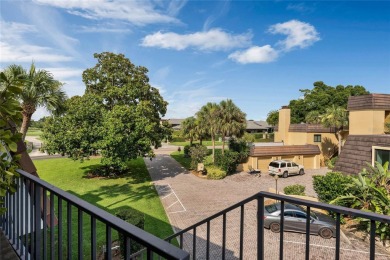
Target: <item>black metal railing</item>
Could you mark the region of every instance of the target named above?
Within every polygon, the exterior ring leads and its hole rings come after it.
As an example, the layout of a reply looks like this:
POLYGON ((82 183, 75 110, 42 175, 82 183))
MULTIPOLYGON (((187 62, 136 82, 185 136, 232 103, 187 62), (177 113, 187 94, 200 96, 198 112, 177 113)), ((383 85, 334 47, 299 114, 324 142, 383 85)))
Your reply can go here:
POLYGON ((16 181, 18 188, 14 194, 7 194, 4 201, 7 212, 0 217, 0 227, 19 257, 23 259, 110 259, 118 253, 116 249, 122 245, 122 251, 125 259, 152 259, 158 257, 158 259, 189 259, 188 253, 134 226, 115 216, 28 173, 18 170, 21 176, 16 181), (146 256, 140 257, 135 252, 131 252, 131 247, 134 242, 142 246, 146 256), (123 234, 123 242, 118 240, 118 234, 123 234))
POLYGON ((311 259, 311 253, 319 254, 317 258, 325 259, 341 259, 340 256, 345 259, 361 259, 361 254, 366 254, 371 259, 390 259, 390 254, 384 253, 376 253, 375 235, 376 231, 376 222, 390 224, 390 216, 382 215, 339 206, 305 200, 297 198, 265 192, 260 192, 213 215, 193 225, 182 230, 167 238, 168 242, 178 244, 180 248, 189 252, 194 259, 282 259, 288 254, 289 259, 292 255, 297 259, 311 259), (358 250, 341 247, 341 231, 340 226, 341 216, 346 216, 362 218, 369 220, 370 234, 369 243, 364 243, 367 247, 365 252, 362 248, 358 250), (336 221, 334 239, 325 239, 311 235, 311 210, 324 210, 334 214, 336 221), (285 228, 284 209, 285 202, 306 207, 305 233, 301 234, 283 232, 285 228), (264 221, 265 199, 270 199, 281 202, 281 208, 280 231, 278 235, 264 229, 264 221), (289 241, 285 242, 285 236, 292 237, 289 241), (300 250, 294 250, 298 245, 302 244, 300 250), (315 240, 313 245, 310 240, 315 240), (340 254, 341 249, 345 252, 340 254), (229 222, 229 218, 234 219, 229 222), (357 257, 352 256, 357 253, 357 257))

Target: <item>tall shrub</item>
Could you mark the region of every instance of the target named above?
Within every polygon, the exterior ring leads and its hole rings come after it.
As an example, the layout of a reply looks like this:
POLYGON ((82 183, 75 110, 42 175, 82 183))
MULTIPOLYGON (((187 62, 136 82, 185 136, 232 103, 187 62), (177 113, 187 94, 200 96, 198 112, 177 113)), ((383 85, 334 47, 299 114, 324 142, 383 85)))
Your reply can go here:
POLYGON ((319 200, 323 202, 328 203, 333 200, 340 196, 346 195, 354 192, 352 188, 347 187, 348 184, 352 183, 352 177, 343 174, 339 172, 329 172, 325 175, 313 175, 313 187, 318 196, 319 200))
POLYGON ((197 167, 198 163, 202 163, 207 155, 208 155, 208 150, 206 146, 200 145, 195 146, 191 147, 189 152, 191 159, 191 168, 193 169, 197 169, 197 167))
POLYGON ((240 154, 237 152, 228 150, 223 154, 219 152, 216 153, 216 163, 222 170, 226 171, 227 174, 231 174, 235 172, 237 167, 239 163, 240 154))

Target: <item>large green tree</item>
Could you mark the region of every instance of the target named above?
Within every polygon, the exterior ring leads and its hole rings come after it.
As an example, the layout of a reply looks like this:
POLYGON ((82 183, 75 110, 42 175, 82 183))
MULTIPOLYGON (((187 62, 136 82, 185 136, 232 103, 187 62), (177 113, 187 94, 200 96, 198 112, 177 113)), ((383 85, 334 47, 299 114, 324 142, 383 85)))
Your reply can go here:
POLYGON ((59 113, 63 111, 63 104, 67 97, 65 93, 62 89, 63 84, 57 80, 55 80, 52 74, 45 70, 37 70, 34 63, 32 63, 28 72, 21 66, 12 65, 5 69, 6 76, 22 78, 23 79, 22 90, 18 95, 21 102, 23 121, 20 130, 24 141, 32 116, 38 107, 45 107, 50 112, 55 113, 59 113))
POLYGON ((13 192, 17 189, 13 178, 19 176, 15 169, 19 168, 17 162, 20 156, 15 156, 13 153, 17 151, 17 143, 21 138, 21 134, 17 133, 13 128, 15 123, 20 123, 22 119, 22 110, 16 96, 21 92, 21 87, 24 82, 22 78, 18 75, 10 75, 7 73, 13 73, 11 70, 6 72, 0 72, 0 215, 6 211, 2 198, 6 195, 6 191, 13 192))
POLYGON ((114 172, 120 172, 126 169, 128 160, 141 156, 154 156, 152 147, 161 147, 161 141, 167 134, 167 130, 160 122, 162 116, 166 114, 167 103, 156 88, 150 86, 147 74, 148 70, 144 67, 135 65, 122 54, 105 52, 93 55, 97 60, 96 66, 83 71, 83 81, 86 86, 85 94, 81 97, 74 97, 67 105, 67 112, 62 116, 56 116, 47 122, 43 136, 47 143, 47 148, 51 153, 58 152, 76 159, 81 159, 97 152, 102 154, 102 162, 107 173, 114 172), (67 138, 62 138, 63 134, 67 138))
MULTIPOLYGON (((363 86, 357 85, 354 86, 350 85, 345 86, 341 85, 338 85, 335 87, 330 86, 321 81, 313 82, 313 89, 300 89, 302 97, 298 99, 291 100, 288 105, 291 110, 291 123, 295 124, 298 123, 306 122, 306 117, 309 112, 316 111, 320 115, 324 114, 326 109, 334 105, 346 109, 348 101, 349 96, 355 96, 364 95, 369 93, 363 86)), ((271 119, 270 115, 274 115, 269 113, 267 120, 271 119)))
POLYGON ((246 126, 246 114, 241 111, 233 102, 231 99, 227 99, 220 102, 219 107, 220 111, 219 120, 220 128, 220 132, 222 136, 223 145, 222 146, 222 154, 224 154, 225 142, 225 137, 231 137, 233 136, 238 138, 242 136, 245 132, 246 126))
POLYGON ((269 125, 274 126, 278 125, 279 115, 279 111, 277 110, 272 110, 267 114, 267 118, 266 120, 269 125))
POLYGON ((213 164, 215 161, 215 141, 216 135, 220 132, 220 128, 221 126, 219 121, 220 119, 220 107, 219 105, 215 103, 209 102, 200 109, 196 114, 196 115, 200 129, 205 132, 209 135, 210 135, 212 142, 212 154, 213 164))

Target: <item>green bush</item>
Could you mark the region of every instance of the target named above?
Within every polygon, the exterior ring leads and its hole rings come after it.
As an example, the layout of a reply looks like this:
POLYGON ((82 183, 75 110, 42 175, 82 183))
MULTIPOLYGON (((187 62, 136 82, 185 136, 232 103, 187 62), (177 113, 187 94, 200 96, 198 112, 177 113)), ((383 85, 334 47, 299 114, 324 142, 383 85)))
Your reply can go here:
POLYGON ((332 158, 327 160, 325 163, 325 164, 329 169, 333 169, 338 159, 338 156, 336 156, 332 158))
POLYGON ((299 195, 304 196, 305 194, 305 187, 304 185, 296 184, 294 185, 290 185, 285 187, 284 189, 284 193, 287 195, 299 195))
POLYGON ((207 169, 207 177, 208 179, 212 179, 217 180, 222 179, 226 177, 226 172, 222 170, 215 166, 208 166, 207 169))
POLYGON ((250 151, 250 149, 246 141, 244 140, 237 140, 232 138, 232 139, 229 140, 229 150, 237 152, 239 154, 237 158, 237 164, 241 163, 245 163, 247 161, 250 151))
MULTIPOLYGON (((128 208, 117 212, 116 216, 137 227, 141 229, 144 229, 145 219, 144 213, 132 208, 128 208)), ((144 247, 142 245, 134 241, 131 241, 130 247, 131 253, 135 253, 139 251, 144 247)), ((123 234, 119 232, 120 249, 122 256, 124 256, 125 244, 125 238, 123 234)))
POLYGON ((185 157, 189 157, 190 150, 191 146, 189 145, 185 145, 183 151, 185 157))
POLYGON ((235 172, 237 167, 239 163, 240 155, 238 152, 227 150, 227 152, 226 150, 222 156, 222 153, 218 152, 215 155, 215 161, 216 165, 220 167, 222 170, 226 171, 226 174, 231 174, 235 172))
MULTIPOLYGON (((343 174, 339 172, 329 172, 325 175, 313 175, 313 187, 320 201, 327 203, 337 198, 337 197, 344 196, 351 193, 355 193, 352 188, 347 187, 347 185, 352 183, 353 181, 351 177, 343 174)), ((348 206, 347 204, 343 206, 348 206)))
POLYGON ((191 165, 192 169, 197 169, 197 167, 198 163, 202 163, 205 158, 208 154, 208 150, 206 146, 200 145, 195 145, 190 148, 189 152, 191 159, 191 165))

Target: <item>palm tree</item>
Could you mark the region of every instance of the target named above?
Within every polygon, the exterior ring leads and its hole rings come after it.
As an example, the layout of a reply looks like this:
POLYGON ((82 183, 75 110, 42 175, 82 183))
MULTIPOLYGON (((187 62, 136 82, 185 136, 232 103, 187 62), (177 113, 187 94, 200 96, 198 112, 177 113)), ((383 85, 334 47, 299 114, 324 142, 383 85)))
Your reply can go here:
POLYGON ((22 91, 19 95, 20 102, 21 102, 23 119, 20 131, 24 141, 32 116, 37 108, 42 106, 52 113, 59 113, 63 111, 64 107, 64 102, 67 97, 65 93, 62 89, 63 84, 60 82, 54 79, 52 74, 45 70, 37 70, 33 62, 28 72, 20 66, 12 65, 6 68, 6 74, 13 77, 24 78, 24 83, 22 87, 22 91))
POLYGON ((322 118, 321 123, 326 127, 334 127, 335 129, 335 133, 338 140, 338 149, 339 155, 341 152, 342 142, 342 138, 341 133, 343 129, 343 127, 348 125, 348 117, 347 112, 344 108, 333 105, 333 106, 326 109, 325 113, 322 118))
POLYGON ((240 137, 244 134, 246 126, 246 114, 241 111, 233 102, 232 100, 228 99, 220 102, 219 107, 220 105, 220 131, 222 135, 223 146, 222 147, 222 154, 224 154, 225 141, 225 137, 230 136, 240 137))
POLYGON ((201 131, 205 132, 211 136, 212 142, 212 154, 213 164, 215 161, 215 138, 218 133, 220 129, 220 124, 219 120, 220 112, 220 108, 218 104, 209 102, 200 109, 196 114, 199 123, 199 127, 201 131))
POLYGON ((308 113, 307 114, 305 118, 306 123, 313 124, 320 124, 322 120, 322 118, 319 111, 313 110, 315 111, 311 111, 308 113))
POLYGON ((192 146, 193 140, 197 138, 197 123, 195 118, 193 117, 188 117, 181 123, 182 133, 182 135, 190 140, 190 146, 192 146))

